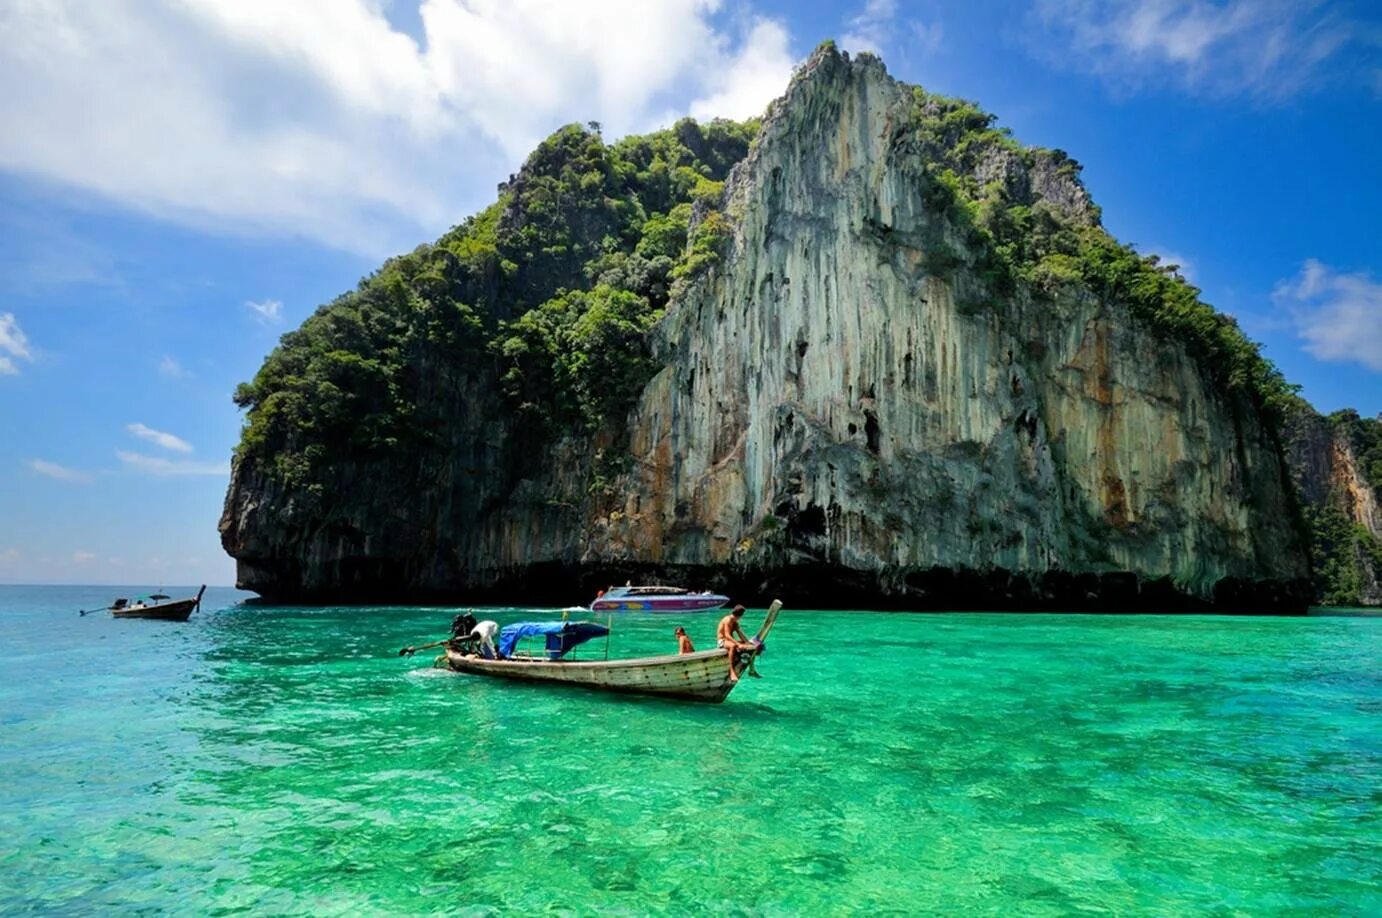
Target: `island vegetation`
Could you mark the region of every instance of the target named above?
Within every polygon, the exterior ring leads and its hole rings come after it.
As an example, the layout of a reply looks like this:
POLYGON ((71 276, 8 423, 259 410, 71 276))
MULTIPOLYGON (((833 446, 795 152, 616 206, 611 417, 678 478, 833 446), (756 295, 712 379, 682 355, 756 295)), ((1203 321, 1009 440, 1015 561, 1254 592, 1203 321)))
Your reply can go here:
MULTIPOLYGON (((725 178, 753 142, 759 123, 684 120, 667 130, 605 144, 597 124, 566 126, 542 142, 492 205, 430 244, 393 259, 284 337, 252 381, 238 387, 234 400, 249 413, 239 451, 264 463, 287 483, 310 484, 312 467, 341 453, 389 450, 425 439, 431 426, 417 387, 420 365, 434 359, 490 366, 514 412, 543 439, 593 429, 622 416, 657 368, 646 339, 676 290, 721 259, 731 226, 721 208, 725 178)), ((1116 241, 1096 222, 1073 222, 1047 203, 1010 200, 1001 182, 978 183, 975 166, 996 147, 1014 153, 1030 165, 1043 156, 1074 177, 1080 166, 1061 151, 1023 147, 974 104, 916 90, 913 129, 929 156, 927 201, 966 235, 996 310, 1021 287, 1049 297, 1068 285, 1081 285, 1102 297, 1126 303, 1138 317, 1189 349, 1227 393, 1242 393, 1278 425, 1295 391, 1233 321, 1207 305, 1177 270, 1116 241)), ((937 239, 931 265, 941 271, 960 265, 937 239)))
MULTIPOLYGON (((1382 574, 1382 540, 1354 516, 1344 493, 1349 483, 1332 480, 1323 500, 1305 504, 1304 513, 1310 529, 1314 587, 1319 603, 1333 606, 1355 606, 1365 604, 1370 591, 1376 591, 1376 578, 1382 574)), ((1382 496, 1382 418, 1372 419, 1362 417, 1353 409, 1343 409, 1323 418, 1325 429, 1351 450, 1363 486, 1382 496)), ((1313 415, 1313 409, 1301 402, 1296 411, 1313 415)))
POLYGON ((728 172, 746 153, 759 123, 717 120, 703 125, 686 118, 667 130, 605 144, 598 124, 566 126, 539 144, 518 174, 500 187, 498 201, 430 244, 388 261, 354 290, 319 308, 300 328, 285 335, 252 381, 238 386, 234 401, 248 413, 238 453, 287 485, 313 487, 316 469, 336 459, 427 445, 438 405, 420 392, 424 367, 439 360, 491 372, 531 440, 596 428, 622 414, 656 369, 645 339, 676 289, 719 259, 728 225, 717 208, 728 172))
MULTIPOLYGON (((516 438, 532 455, 563 437, 605 434, 606 453, 618 454, 627 413, 659 367, 651 335, 670 303, 723 259, 735 225, 725 205, 725 181, 755 143, 761 122, 682 120, 668 129, 607 144, 597 123, 564 126, 538 145, 519 172, 500 185, 496 201, 434 241, 393 259, 285 335, 252 380, 240 385, 233 396, 247 416, 236 459, 288 489, 319 495, 329 487, 329 467, 412 451, 445 452, 443 416, 453 409, 436 389, 437 366, 455 367, 470 380, 484 380, 506 405, 516 438)), ((913 88, 912 117, 899 127, 905 141, 924 152, 920 192, 943 228, 928 239, 927 268, 941 276, 964 270, 982 292, 967 308, 1001 313, 1013 297, 1053 300, 1074 291, 1125 305, 1134 318, 1190 353, 1230 406, 1251 406, 1277 443, 1297 392, 1232 319, 1215 311, 1177 269, 1116 240, 1100 224, 1097 206, 1076 215, 1039 197, 1017 197, 983 168, 998 156, 1062 177, 1079 188, 1080 165, 1062 151, 1023 146, 976 105, 913 88), (963 252, 950 247, 947 239, 963 239, 963 252)), ((1348 590, 1336 563, 1347 545, 1379 550, 1332 516, 1307 518, 1322 560, 1320 587, 1335 596, 1348 590)), ((1360 455, 1375 483, 1382 475, 1382 438, 1357 416, 1338 421, 1357 431, 1360 455)))
MULTIPOLYGON (((1080 286, 1107 301, 1125 304, 1134 316, 1186 348, 1225 394, 1246 396, 1278 434, 1298 391, 1243 332, 1235 320, 1212 309, 1175 266, 1117 241, 1098 223, 1098 208, 1089 204, 1088 219, 1075 219, 1047 201, 1016 199, 1001 179, 982 180, 980 165, 999 154, 1013 157, 1031 173, 1042 159, 1057 173, 1076 180, 1082 167, 1063 151, 1020 145, 1007 129, 995 127, 996 118, 968 101, 936 95, 914 86, 913 127, 927 159, 928 204, 948 216, 967 241, 966 250, 980 253, 972 265, 997 310, 1022 287, 1038 296, 1053 296, 1068 288, 1080 286)), ((932 244, 941 251, 932 261, 953 269, 963 261, 937 237, 932 244)))

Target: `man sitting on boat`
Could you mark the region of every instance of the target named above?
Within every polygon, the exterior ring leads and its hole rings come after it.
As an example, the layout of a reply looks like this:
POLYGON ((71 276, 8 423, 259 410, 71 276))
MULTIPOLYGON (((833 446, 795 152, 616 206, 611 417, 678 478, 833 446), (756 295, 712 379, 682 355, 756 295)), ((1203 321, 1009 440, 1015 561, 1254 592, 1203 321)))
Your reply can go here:
MULTIPOLYGON (((749 640, 746 634, 742 631, 741 622, 746 607, 737 604, 730 613, 722 618, 717 627, 717 646, 728 650, 729 682, 736 682, 740 676, 735 667, 736 657, 740 651, 756 651, 757 645, 749 640)), ((759 675, 753 667, 753 656, 751 652, 748 667, 751 675, 758 677, 759 675)))
POLYGON ((690 654, 695 652, 695 648, 685 630, 683 626, 676 626, 674 633, 678 642, 678 654, 690 654))

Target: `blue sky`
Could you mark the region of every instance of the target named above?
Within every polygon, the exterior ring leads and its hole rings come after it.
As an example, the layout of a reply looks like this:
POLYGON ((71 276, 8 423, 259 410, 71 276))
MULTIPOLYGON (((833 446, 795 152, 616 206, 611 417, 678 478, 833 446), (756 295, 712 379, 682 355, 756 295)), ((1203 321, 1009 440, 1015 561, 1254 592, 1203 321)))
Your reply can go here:
POLYGON ((1382 410, 1382 13, 1368 0, 1311 3, 1298 0, 999 0, 897 2, 453 0, 186 0, 22 1, 0 9, 0 582, 232 583, 233 565, 220 549, 216 526, 241 418, 229 397, 285 331, 394 253, 431 239, 482 206, 538 139, 565 122, 601 120, 608 138, 665 125, 679 116, 751 116, 784 88, 792 67, 824 38, 881 54, 895 77, 980 102, 1025 142, 1064 148, 1084 164, 1086 180, 1114 235, 1178 262, 1210 303, 1233 315, 1319 409, 1382 410))

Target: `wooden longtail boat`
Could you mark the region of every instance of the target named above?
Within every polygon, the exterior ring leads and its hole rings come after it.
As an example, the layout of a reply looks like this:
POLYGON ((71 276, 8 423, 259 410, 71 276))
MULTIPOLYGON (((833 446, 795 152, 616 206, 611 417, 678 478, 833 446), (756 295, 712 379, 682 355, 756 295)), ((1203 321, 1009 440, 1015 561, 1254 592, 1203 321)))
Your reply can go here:
POLYGON ((131 602, 118 598, 108 610, 117 618, 134 618, 186 622, 193 611, 198 608, 206 587, 202 585, 195 597, 168 601, 170 597, 158 594, 131 602))
MULTIPOLYGON (((533 658, 489 659, 462 651, 457 642, 447 642, 445 664, 456 672, 534 682, 566 684, 600 690, 715 703, 723 702, 738 683, 730 680, 726 649, 628 659, 597 661, 572 661, 533 658)), ((781 602, 774 600, 754 640, 758 647, 752 651, 739 651, 740 674, 759 653, 781 609, 781 602)))

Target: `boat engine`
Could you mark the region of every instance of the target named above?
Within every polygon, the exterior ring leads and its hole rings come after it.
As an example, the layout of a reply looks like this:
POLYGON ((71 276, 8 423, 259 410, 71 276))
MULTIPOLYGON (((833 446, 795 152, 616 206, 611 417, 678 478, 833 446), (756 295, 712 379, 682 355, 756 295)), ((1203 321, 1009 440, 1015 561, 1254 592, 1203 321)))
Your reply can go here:
POLYGON ((471 637, 478 623, 470 610, 454 617, 451 627, 452 635, 452 647, 462 654, 479 653, 479 639, 471 637))
POLYGON ((451 627, 453 638, 460 639, 468 637, 474 630, 478 624, 477 620, 471 612, 467 612, 456 616, 453 620, 451 627))

